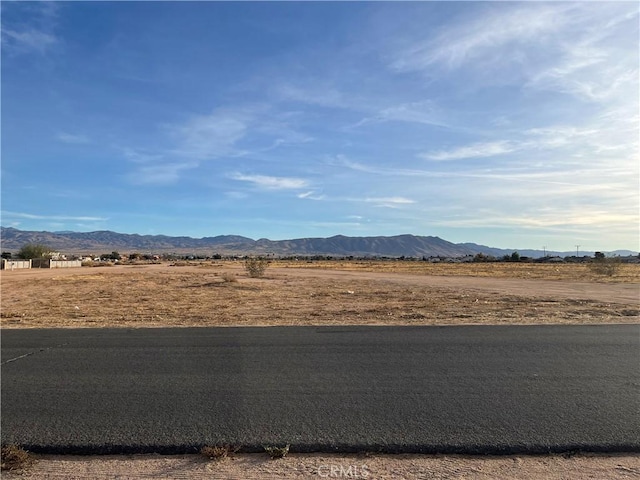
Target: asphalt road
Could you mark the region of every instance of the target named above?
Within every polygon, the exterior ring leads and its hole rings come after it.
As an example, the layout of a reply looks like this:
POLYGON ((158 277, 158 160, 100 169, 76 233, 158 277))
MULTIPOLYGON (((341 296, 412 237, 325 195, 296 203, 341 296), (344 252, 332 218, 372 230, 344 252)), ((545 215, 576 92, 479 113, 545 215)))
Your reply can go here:
POLYGON ((262 451, 262 446, 290 444, 292 451, 371 451, 429 453, 539 453, 573 451, 640 451, 640 325, 604 325, 598 326, 313 327, 140 329, 88 329, 6 330, 1 333, 2 443, 16 443, 39 453, 189 453, 204 445, 227 444, 243 446, 245 451, 262 451))

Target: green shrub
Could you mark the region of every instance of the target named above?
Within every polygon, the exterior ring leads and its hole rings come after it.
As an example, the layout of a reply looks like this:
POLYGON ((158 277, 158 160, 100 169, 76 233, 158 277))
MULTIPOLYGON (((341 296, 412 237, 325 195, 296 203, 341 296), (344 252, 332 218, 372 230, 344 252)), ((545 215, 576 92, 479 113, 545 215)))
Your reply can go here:
POLYGON ((31 259, 46 258, 50 258, 53 251, 50 247, 42 244, 30 243, 23 246, 18 253, 17 257, 21 259, 31 259))
POLYGON ((290 445, 288 444, 282 447, 268 446, 264 446, 266 453, 273 459, 283 458, 289 453, 289 449, 290 445))
POLYGON ((252 278, 260 278, 264 276, 264 273, 268 266, 268 262, 265 258, 259 257, 250 257, 245 260, 244 267, 248 274, 252 278))

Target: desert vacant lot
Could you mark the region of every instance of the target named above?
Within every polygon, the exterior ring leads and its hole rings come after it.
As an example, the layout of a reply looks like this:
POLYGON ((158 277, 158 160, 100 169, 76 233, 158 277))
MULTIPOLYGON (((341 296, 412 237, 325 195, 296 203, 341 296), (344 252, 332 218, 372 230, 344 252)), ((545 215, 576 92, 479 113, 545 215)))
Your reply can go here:
MULTIPOLYGON (((273 262, 262 279, 248 278, 241 262, 214 262, 121 266, 59 270, 3 271, 0 275, 2 291, 1 316, 3 328, 80 327, 219 326, 225 325, 458 324, 634 323, 639 321, 640 287, 640 265, 624 265, 614 277, 595 276, 585 265, 497 264, 428 264, 421 262, 301 262, 273 262)), ((43 456, 30 473, 15 478, 211 478, 317 478, 332 465, 366 467, 372 478, 634 478, 640 471, 639 455, 596 455, 486 458, 455 456, 382 456, 366 457, 297 455, 275 463, 257 455, 241 455, 222 464, 208 463, 194 455, 183 457, 67 457, 43 456)))
POLYGON ((0 314, 3 328, 62 327, 123 327, 371 324, 396 325, 595 323, 622 323, 639 322, 640 265, 623 265, 614 277, 595 275, 583 264, 430 264, 423 262, 272 262, 262 279, 249 278, 241 262, 224 261, 151 265, 125 265, 52 270, 3 271, 1 275, 2 299, 0 314))

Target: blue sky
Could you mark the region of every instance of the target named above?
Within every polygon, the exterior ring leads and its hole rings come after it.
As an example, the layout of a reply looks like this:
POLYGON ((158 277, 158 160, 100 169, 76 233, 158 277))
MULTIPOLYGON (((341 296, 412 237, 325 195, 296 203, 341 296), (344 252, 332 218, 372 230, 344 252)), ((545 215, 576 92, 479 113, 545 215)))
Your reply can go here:
POLYGON ((404 234, 436 235, 453 242, 474 242, 502 248, 517 248, 605 250, 639 248, 639 19, 637 3, 387 2, 224 2, 2 2, 2 225, 28 230, 112 230, 125 233, 207 236, 231 234, 278 239, 343 235, 359 236, 404 234))

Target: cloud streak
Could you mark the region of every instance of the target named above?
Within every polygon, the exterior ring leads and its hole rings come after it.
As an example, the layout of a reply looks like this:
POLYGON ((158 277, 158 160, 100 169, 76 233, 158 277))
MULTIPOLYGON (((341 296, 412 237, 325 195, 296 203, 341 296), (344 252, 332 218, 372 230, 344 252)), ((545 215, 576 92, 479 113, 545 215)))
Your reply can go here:
POLYGON ((183 124, 168 127, 170 134, 177 139, 178 147, 173 150, 173 154, 199 160, 208 160, 231 156, 236 156, 241 153, 237 147, 237 143, 246 135, 252 119, 251 113, 241 110, 231 110, 219 109, 208 115, 197 115, 190 118, 183 124))
POLYGON ((197 167, 197 163, 182 162, 184 163, 168 163, 156 165, 144 165, 139 167, 127 176, 129 183, 136 185, 168 185, 177 183, 181 177, 181 173, 187 170, 193 169, 197 167))
POLYGON ((238 181, 247 182, 259 188, 269 190, 291 190, 308 188, 309 182, 305 179, 290 177, 281 177, 261 175, 247 175, 239 173, 233 173, 229 175, 229 178, 238 181))
POLYGON ((420 157, 427 160, 442 161, 458 160, 472 158, 479 158, 492 157, 509 153, 516 151, 517 147, 506 141, 496 141, 498 142, 478 143, 462 147, 457 147, 451 150, 444 150, 422 154, 420 157))
POLYGON ((4 217, 25 219, 34 220, 64 221, 85 221, 90 222, 107 221, 109 217, 81 216, 55 215, 47 215, 33 214, 21 212, 2 211, 2 216, 4 217))
POLYGON ((432 76, 436 67, 451 72, 467 69, 481 75, 480 84, 523 84, 529 88, 561 92, 589 101, 604 102, 635 86, 638 74, 637 49, 638 27, 638 4, 620 2, 612 3, 494 4, 477 7, 481 13, 459 17, 453 25, 449 24, 435 36, 405 37, 406 46, 397 48, 388 66, 393 70, 402 73, 419 72, 432 76), (627 32, 627 38, 620 38, 620 32, 627 32), (622 28, 635 23, 635 28, 622 28))
POLYGON ((56 135, 56 139, 64 143, 73 144, 85 144, 90 143, 89 138, 83 135, 74 134, 70 134, 65 132, 61 132, 56 135))
POLYGON ((1 39, 3 50, 11 55, 34 54, 44 55, 61 42, 54 32, 58 6, 53 2, 17 2, 9 4, 5 2, 2 6, 3 20, 1 31, 1 39), (15 17, 23 20, 10 22, 10 26, 6 23, 7 18, 13 19, 15 17))
POLYGON ((18 31, 3 28, 2 33, 3 43, 10 52, 17 53, 25 53, 34 52, 43 54, 58 42, 57 38, 54 35, 33 29, 18 31))

